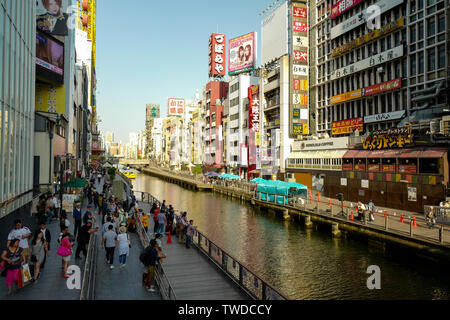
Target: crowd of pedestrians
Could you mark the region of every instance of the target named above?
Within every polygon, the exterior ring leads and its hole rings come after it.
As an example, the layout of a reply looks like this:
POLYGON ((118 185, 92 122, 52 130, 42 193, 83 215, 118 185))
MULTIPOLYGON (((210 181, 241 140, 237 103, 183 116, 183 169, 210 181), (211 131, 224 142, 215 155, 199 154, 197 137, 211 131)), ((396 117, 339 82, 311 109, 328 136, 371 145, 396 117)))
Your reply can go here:
POLYGON ((97 170, 91 169, 88 174, 90 178, 87 185, 83 190, 84 199, 87 199, 87 205, 84 210, 80 202, 76 202, 72 212, 68 213, 63 210, 57 194, 47 194, 40 197, 37 209, 38 224, 33 231, 27 226, 23 226, 21 219, 14 221, 14 227, 8 235, 7 248, 1 253, 0 264, 0 274, 5 277, 9 296, 14 292, 13 286, 21 287, 21 272, 26 267, 30 268, 31 277, 30 282, 36 285, 51 252, 52 242, 52 235, 47 226, 59 220, 59 228, 60 232, 56 238, 57 246, 56 254, 61 257, 61 272, 63 278, 69 278, 68 267, 73 256, 77 260, 87 257, 91 235, 100 231, 101 235, 101 246, 105 251, 105 261, 112 271, 117 255, 121 269, 125 267, 131 250, 130 233, 137 232, 137 225, 140 221, 146 233, 150 232, 150 219, 153 218, 154 224, 150 245, 141 252, 140 260, 144 265, 144 270, 142 282, 148 291, 155 292, 153 281, 156 267, 166 256, 163 251, 163 237, 169 234, 178 236, 179 242, 190 248, 195 227, 192 220, 188 221, 186 212, 176 216, 174 208, 165 202, 153 204, 149 212, 145 212, 139 206, 133 193, 125 201, 121 201, 114 196, 111 190, 112 186, 103 169, 97 170), (99 184, 105 176, 103 187, 101 193, 96 189, 95 183, 99 184), (100 228, 95 226, 98 222, 100 228))

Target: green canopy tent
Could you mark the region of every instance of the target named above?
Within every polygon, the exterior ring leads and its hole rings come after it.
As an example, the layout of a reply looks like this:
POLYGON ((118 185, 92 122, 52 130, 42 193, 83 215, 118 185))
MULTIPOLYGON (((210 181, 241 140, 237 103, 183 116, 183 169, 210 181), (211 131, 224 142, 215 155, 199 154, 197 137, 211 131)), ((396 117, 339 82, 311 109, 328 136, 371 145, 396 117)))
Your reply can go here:
POLYGON ((79 178, 75 179, 73 179, 69 181, 64 184, 63 183, 63 188, 84 188, 87 184, 88 183, 84 180, 79 178))

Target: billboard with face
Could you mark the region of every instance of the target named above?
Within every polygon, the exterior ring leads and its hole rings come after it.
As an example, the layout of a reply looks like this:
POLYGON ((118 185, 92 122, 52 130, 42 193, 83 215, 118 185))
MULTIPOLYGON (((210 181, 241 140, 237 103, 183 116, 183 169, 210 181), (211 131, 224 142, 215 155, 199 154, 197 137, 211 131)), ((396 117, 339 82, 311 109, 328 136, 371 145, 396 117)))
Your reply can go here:
POLYGON ((37 19, 36 17, 37 28, 47 33, 54 35, 67 36, 68 34, 68 22, 69 18, 68 9, 68 0, 37 0, 37 5, 36 9, 37 19))
POLYGON ((253 32, 230 40, 229 43, 229 67, 228 65, 229 74, 231 75, 250 70, 254 69, 256 61, 256 34, 257 33, 253 32))

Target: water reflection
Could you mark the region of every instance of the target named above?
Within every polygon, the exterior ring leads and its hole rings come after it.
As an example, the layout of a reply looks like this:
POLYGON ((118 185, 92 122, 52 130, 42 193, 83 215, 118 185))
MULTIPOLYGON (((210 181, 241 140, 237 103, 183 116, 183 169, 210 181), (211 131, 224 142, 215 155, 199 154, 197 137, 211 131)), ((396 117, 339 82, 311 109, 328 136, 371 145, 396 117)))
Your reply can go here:
POLYGON ((249 204, 207 192, 194 192, 149 176, 138 174, 134 186, 135 190, 149 192, 161 200, 165 199, 167 204, 172 204, 175 209, 188 212, 188 219, 192 219, 201 231, 231 255, 238 259, 257 274, 294 299, 448 299, 450 290, 450 278, 446 270, 438 265, 407 256, 395 254, 388 255, 379 249, 368 247, 365 243, 343 238, 337 239, 332 237, 330 232, 304 228, 302 222, 283 221, 275 216, 263 212, 257 213, 249 204), (381 270, 381 290, 369 290, 366 286, 368 275, 366 271, 369 265, 379 265, 381 270))

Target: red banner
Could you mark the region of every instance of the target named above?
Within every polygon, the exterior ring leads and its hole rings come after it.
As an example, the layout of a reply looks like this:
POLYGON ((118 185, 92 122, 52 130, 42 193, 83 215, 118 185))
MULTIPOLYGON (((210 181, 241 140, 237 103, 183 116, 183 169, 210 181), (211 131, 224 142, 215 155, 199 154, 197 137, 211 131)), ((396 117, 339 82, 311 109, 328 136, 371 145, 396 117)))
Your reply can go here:
POLYGON ((348 10, 359 3, 363 1, 364 0, 340 0, 342 1, 338 1, 335 5, 332 6, 330 16, 332 20, 344 12, 348 10))
POLYGON ((225 67, 226 61, 225 63, 226 45, 226 38, 224 34, 213 34, 210 36, 209 47, 209 76, 224 76, 226 72, 225 71, 225 67))
POLYGON ((363 131, 363 118, 355 118, 351 119, 332 122, 332 134, 334 135, 351 133, 357 129, 361 132, 363 131))
POLYGON ((303 22, 295 21, 293 21, 293 31, 296 32, 300 32, 307 33, 307 23, 303 22))
POLYGON ((308 60, 308 53, 309 52, 305 51, 294 50, 294 60, 296 61, 300 61, 307 62, 308 60))
POLYGON ((294 7, 293 8, 293 15, 294 17, 303 18, 307 19, 307 10, 306 8, 294 7))
POLYGON ((392 80, 378 84, 373 85, 368 87, 365 87, 364 92, 364 96, 367 96, 387 91, 396 89, 401 88, 401 78, 397 78, 397 79, 392 80))

